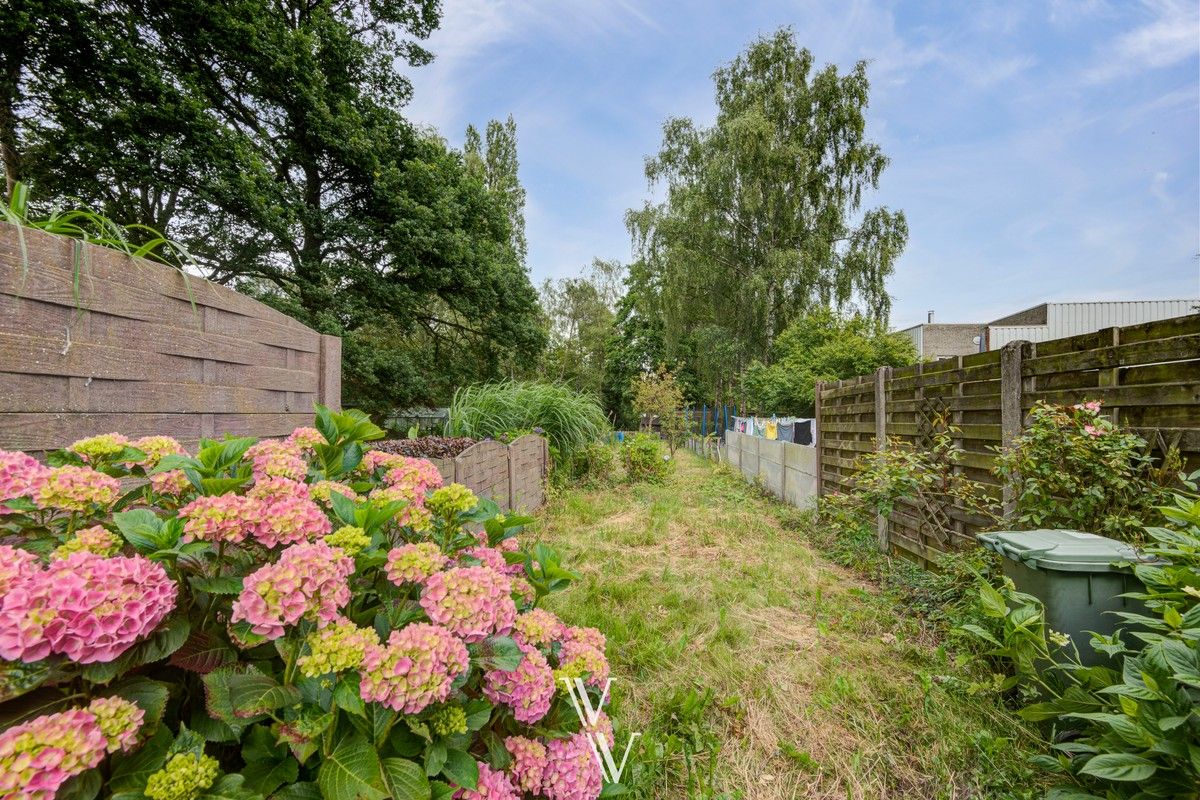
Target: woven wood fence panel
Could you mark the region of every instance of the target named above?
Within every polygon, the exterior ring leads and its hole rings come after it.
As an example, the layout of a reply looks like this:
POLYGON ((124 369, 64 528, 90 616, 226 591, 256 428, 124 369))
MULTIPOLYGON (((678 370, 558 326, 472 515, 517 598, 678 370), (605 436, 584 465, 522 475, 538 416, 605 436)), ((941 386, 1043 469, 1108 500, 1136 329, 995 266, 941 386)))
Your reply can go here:
MULTIPOLYGON (((892 370, 822 386, 819 391, 818 420, 822 494, 846 490, 854 455, 875 450, 877 438, 897 438, 927 448, 940 419, 961 429, 954 442, 965 452, 955 469, 1002 496, 1004 489, 991 473, 995 448, 1022 432, 1024 416, 1040 400, 1062 405, 1100 399, 1106 415, 1140 434, 1158 455, 1177 448, 1189 470, 1200 468, 1200 315, 1193 315, 1038 343, 1013 342, 1003 349, 892 370), (882 420, 875 419, 876 385, 883 388, 886 411, 882 420)), ((938 554, 970 545, 986 521, 951 503, 925 504, 901 501, 888 520, 880 541, 927 562, 938 554)))
POLYGON ((490 440, 485 440, 472 446, 454 458, 455 470, 455 481, 469 487, 477 496, 490 498, 505 509, 509 508, 511 503, 509 475, 509 447, 501 442, 490 440))
POLYGON ((169 267, 69 239, 0 223, 0 448, 37 452, 62 447, 81 437, 114 431, 133 436, 167 433, 192 447, 199 438, 224 435, 281 436, 312 422, 314 400, 337 408, 340 404, 340 338, 321 335, 285 315, 225 287, 194 277, 187 279, 169 267))
POLYGON ((535 435, 526 435, 515 440, 509 446, 510 480, 511 499, 509 506, 511 510, 522 511, 531 511, 540 507, 545 502, 545 479, 548 467, 548 444, 545 438, 535 435))

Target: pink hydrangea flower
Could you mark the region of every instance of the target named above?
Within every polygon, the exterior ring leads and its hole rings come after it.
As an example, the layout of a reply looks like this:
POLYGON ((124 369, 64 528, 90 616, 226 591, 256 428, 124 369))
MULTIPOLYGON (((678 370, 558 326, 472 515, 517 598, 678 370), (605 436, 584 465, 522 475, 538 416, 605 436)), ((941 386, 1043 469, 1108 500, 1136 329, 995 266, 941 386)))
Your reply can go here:
POLYGON ((429 542, 406 544, 392 549, 388 554, 386 569, 388 579, 399 586, 405 583, 420 583, 445 567, 449 560, 436 544, 429 542))
POLYGON ((165 472, 149 475, 150 484, 153 491, 161 495, 172 497, 179 497, 192 486, 185 473, 181 470, 170 470, 165 472))
POLYGON ((427 491, 441 487, 444 479, 435 464, 424 459, 399 456, 399 461, 389 461, 384 479, 387 484, 393 486, 405 486, 419 496, 423 497, 427 491))
POLYGON ((251 461, 253 474, 257 481, 269 477, 281 477, 301 482, 307 474, 307 464, 303 457, 299 446, 285 441, 268 439, 259 442, 249 448, 243 457, 251 461))
POLYGON ((1099 437, 1103 435, 1104 431, 1100 428, 1090 424, 1086 424, 1083 429, 1090 437, 1099 437))
MULTIPOLYGON (((509 566, 502 552, 494 548, 485 546, 477 546, 464 549, 463 554, 479 561, 484 565, 502 574, 509 574, 509 566)), ((520 565, 522 569, 524 565, 520 565)))
POLYGON ((120 751, 128 752, 137 745, 138 734, 144 719, 144 710, 134 703, 119 697, 96 698, 87 706, 87 711, 92 714, 106 741, 106 748, 109 753, 120 751))
POLYGON ((548 743, 546 763, 543 771, 541 791, 548 800, 597 800, 603 787, 602 774, 586 734, 580 733, 564 739, 553 740, 548 743))
POLYGON ((41 572, 41 563, 33 553, 7 545, 0 545, 0 596, 23 583, 27 579, 41 572))
POLYGON ((378 450, 368 450, 364 455, 356 471, 369 475, 381 467, 387 470, 404 465, 406 457, 398 454, 393 454, 378 450))
POLYGON ((520 665, 513 671, 491 670, 484 674, 483 692, 492 702, 507 705, 513 710, 514 717, 518 722, 533 724, 546 715, 556 692, 554 675, 545 657, 533 646, 524 643, 520 648, 523 655, 520 665))
POLYGON ((584 627, 564 626, 559 637, 563 643, 576 642, 590 646, 602 652, 606 649, 606 637, 599 629, 592 627, 584 627))
POLYGON ((563 644, 559 653, 559 669, 555 676, 569 678, 586 677, 586 684, 601 688, 609 678, 610 668, 603 651, 583 641, 569 640, 563 644))
POLYGON ((317 505, 311 500, 308 488, 305 484, 278 477, 260 479, 246 495, 262 504, 261 522, 254 530, 255 539, 268 548, 281 544, 291 544, 321 537, 331 532, 332 528, 329 520, 317 505))
POLYGON ((242 591, 233 605, 232 622, 247 621, 254 633, 274 639, 284 635, 286 625, 293 625, 305 618, 329 624, 338 617, 339 610, 349 602, 351 593, 346 579, 354 572, 354 562, 339 550, 320 542, 293 545, 283 550, 277 563, 264 565, 244 579, 242 591))
POLYGON ((407 504, 397 512, 394 518, 397 525, 411 528, 416 531, 427 531, 431 526, 432 516, 424 506, 423 497, 415 493, 411 487, 398 485, 378 487, 369 494, 369 498, 384 503, 399 501, 403 501, 407 504))
POLYGON ((369 645, 362 660, 360 694, 365 701, 379 703, 393 710, 407 714, 418 713, 433 703, 442 702, 448 697, 453 681, 469 668, 469 654, 464 643, 444 627, 422 623, 414 623, 391 633, 387 645, 369 645))
POLYGON ((179 511, 180 518, 184 519, 184 541, 196 539, 213 543, 222 542, 242 542, 247 535, 258 530, 262 526, 264 510, 260 502, 252 498, 231 494, 212 496, 202 496, 182 507, 179 511))
POLYGON ((504 635, 510 631, 516 616, 516 608, 511 596, 512 587, 508 578, 487 566, 456 568, 434 574, 427 580, 419 602, 432 621, 445 626, 468 642, 480 641, 494 634, 504 635))
POLYGON ((2 505, 5 501, 20 498, 29 498, 35 496, 44 485, 50 473, 49 469, 32 457, 22 452, 0 450, 0 515, 8 514, 9 510, 2 505))
POLYGON ((523 607, 532 605, 536 599, 536 592, 533 586, 526 579, 519 577, 514 577, 511 579, 512 589, 512 595, 516 601, 519 601, 523 607))
POLYGON ((117 554, 121 549, 123 542, 117 535, 97 525, 78 530, 73 537, 55 549, 51 555, 51 559, 63 559, 76 552, 88 552, 103 556, 109 556, 117 554))
POLYGON ((93 714, 81 709, 72 710, 41 716, 0 733, 0 798, 7 800, 52 800, 60 787, 72 777, 98 765, 105 755, 108 743, 93 714))
POLYGON ((323 434, 318 430, 312 427, 297 427, 287 438, 287 443, 301 449, 310 451, 319 445, 327 443, 323 434))
POLYGON ((598 734, 602 735, 610 747, 615 746, 615 735, 612 721, 604 711, 598 711, 595 723, 591 724, 585 719, 582 723, 582 730, 587 733, 594 736, 598 734))
POLYGON ((477 786, 475 790, 459 787, 452 796, 452 800, 520 800, 520 796, 514 788, 507 774, 493 769, 485 763, 477 762, 479 775, 477 786))
POLYGON ((112 661, 158 625, 174 608, 177 588, 160 565, 140 556, 108 558, 85 552, 79 552, 51 564, 6 593, 0 601, 0 657, 9 660, 38 661, 54 652, 82 664, 112 661))
POLYGON ((509 769, 514 784, 517 790, 531 794, 540 794, 543 774, 547 760, 547 748, 542 742, 520 736, 509 736, 503 741, 513 760, 509 769))
POLYGON ((555 614, 543 609, 533 609, 516 617, 513 628, 513 637, 519 643, 525 643, 535 646, 548 646, 561 636, 565 628, 563 624, 555 614))
POLYGON ((120 495, 120 480, 86 467, 63 466, 51 469, 36 494, 36 502, 40 507, 79 512, 87 511, 94 506, 108 507, 114 504, 120 495))

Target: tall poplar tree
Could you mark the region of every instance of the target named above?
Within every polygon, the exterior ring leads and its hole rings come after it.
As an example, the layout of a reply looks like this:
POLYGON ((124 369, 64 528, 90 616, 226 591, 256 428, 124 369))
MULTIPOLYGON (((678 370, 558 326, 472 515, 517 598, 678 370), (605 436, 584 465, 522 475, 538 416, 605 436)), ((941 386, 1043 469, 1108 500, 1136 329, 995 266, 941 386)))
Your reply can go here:
POLYGON ((889 160, 865 134, 869 85, 864 61, 842 75, 833 64, 816 70, 812 53, 797 46, 792 30, 784 29, 755 41, 731 63, 714 73, 718 115, 713 126, 705 128, 686 118, 670 118, 664 125, 661 151, 645 163, 648 183, 665 188, 665 200, 627 212, 645 293, 638 301, 642 312, 662 319, 667 351, 689 355, 698 374, 706 374, 705 359, 720 358, 723 370, 770 358, 772 342, 794 317, 813 307, 855 308, 873 320, 885 322, 891 306, 885 283, 908 238, 903 212, 863 207, 865 194, 876 187, 889 160), (734 345, 733 351, 708 345, 723 332, 734 345))
POLYGON ((524 264, 527 254, 524 212, 526 193, 519 180, 519 166, 516 123, 511 113, 503 124, 498 120, 490 120, 486 128, 486 139, 482 139, 477 129, 472 125, 468 125, 464 145, 464 152, 469 170, 481 179, 492 194, 500 199, 508 217, 512 251, 520 263, 524 264))

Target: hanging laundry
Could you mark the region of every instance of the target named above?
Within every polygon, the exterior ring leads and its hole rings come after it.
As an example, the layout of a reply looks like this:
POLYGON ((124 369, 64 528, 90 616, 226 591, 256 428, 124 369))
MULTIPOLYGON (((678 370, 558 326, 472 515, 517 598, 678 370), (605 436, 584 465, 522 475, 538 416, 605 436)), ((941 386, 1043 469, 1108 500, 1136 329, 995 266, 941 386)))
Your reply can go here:
POLYGON ((778 424, 778 439, 785 442, 792 443, 793 441, 795 421, 790 419, 787 421, 780 420, 778 424))
POLYGON ((773 440, 777 439, 778 433, 778 423, 774 420, 770 420, 765 423, 765 438, 769 440, 773 440))

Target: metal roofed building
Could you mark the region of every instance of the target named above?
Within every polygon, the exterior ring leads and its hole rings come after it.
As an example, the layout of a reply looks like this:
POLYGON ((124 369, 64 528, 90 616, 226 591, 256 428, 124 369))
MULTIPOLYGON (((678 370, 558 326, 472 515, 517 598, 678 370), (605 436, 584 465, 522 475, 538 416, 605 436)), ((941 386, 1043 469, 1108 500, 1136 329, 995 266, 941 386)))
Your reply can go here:
POLYGON ((983 349, 996 350, 1011 341, 1022 340, 1036 342, 1062 338, 1097 331, 1105 328, 1132 325, 1188 315, 1200 311, 1200 298, 1189 299, 1044 303, 992 321, 986 325, 986 336, 983 349))

